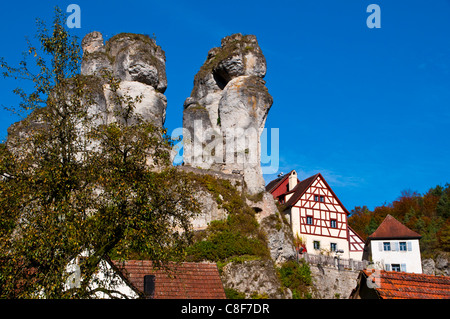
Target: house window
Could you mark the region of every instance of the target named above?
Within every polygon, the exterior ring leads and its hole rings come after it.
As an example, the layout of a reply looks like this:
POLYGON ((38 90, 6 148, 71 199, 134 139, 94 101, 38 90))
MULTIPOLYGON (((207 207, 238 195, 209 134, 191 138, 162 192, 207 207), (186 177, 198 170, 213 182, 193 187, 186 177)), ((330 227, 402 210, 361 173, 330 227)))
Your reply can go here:
POLYGON ((330 222, 330 227, 333 228, 337 228, 337 220, 335 219, 331 219, 330 222))
POLYGON ((320 196, 320 202, 324 202, 324 196, 320 196))
POLYGON ((319 201, 319 196, 318 195, 314 195, 314 201, 319 201))
POLYGON ((407 246, 406 242, 400 242, 399 245, 400 251, 407 251, 407 246))
POLYGON ((307 216, 306 223, 309 225, 313 225, 313 217, 311 216, 307 216))
POLYGON ((313 244, 314 249, 316 250, 320 250, 320 242, 318 241, 314 241, 313 244))
POLYGON ((337 244, 335 243, 330 243, 330 249, 333 253, 334 252, 337 250, 337 244))
POLYGON ((384 242, 383 245, 384 251, 391 251, 391 247, 390 242, 384 242))
POLYGON ((400 272, 401 271, 400 264, 391 264, 392 271, 400 272))

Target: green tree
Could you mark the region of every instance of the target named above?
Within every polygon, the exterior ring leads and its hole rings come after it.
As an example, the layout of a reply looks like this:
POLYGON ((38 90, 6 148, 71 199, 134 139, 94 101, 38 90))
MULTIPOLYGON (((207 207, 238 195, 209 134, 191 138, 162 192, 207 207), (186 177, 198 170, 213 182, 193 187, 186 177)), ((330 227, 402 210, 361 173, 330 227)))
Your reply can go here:
POLYGON ((365 229, 365 233, 368 235, 371 235, 378 227, 379 226, 374 217, 372 217, 369 222, 365 229))
POLYGON ((18 109, 30 114, 25 119, 8 129, 8 139, 0 148, 0 297, 7 298, 90 298, 99 290, 108 293, 99 281, 98 289, 92 289, 89 284, 101 260, 107 256, 149 258, 162 262, 180 255, 190 241, 190 220, 198 211, 198 205, 193 197, 190 182, 172 168, 166 168, 156 173, 148 164, 149 157, 164 168, 168 161, 169 140, 162 135, 166 132, 134 114, 134 107, 140 97, 134 99, 117 92, 119 81, 106 73, 102 79, 79 75, 80 51, 77 38, 71 37, 65 26, 65 16, 56 8, 52 29, 48 30, 42 21, 38 21, 37 48, 28 41, 28 49, 18 67, 14 68, 1 59, 0 64, 6 77, 30 80, 35 88, 30 94, 19 88, 13 91, 23 99, 18 109), (103 80, 111 89, 121 120, 108 124, 94 126, 97 116, 92 110, 96 86, 103 80), (87 252, 87 256, 80 265, 82 275, 81 286, 70 289, 66 285, 69 274, 66 270, 68 263, 83 252, 87 252), (28 65, 30 56, 35 62, 34 66, 28 65))

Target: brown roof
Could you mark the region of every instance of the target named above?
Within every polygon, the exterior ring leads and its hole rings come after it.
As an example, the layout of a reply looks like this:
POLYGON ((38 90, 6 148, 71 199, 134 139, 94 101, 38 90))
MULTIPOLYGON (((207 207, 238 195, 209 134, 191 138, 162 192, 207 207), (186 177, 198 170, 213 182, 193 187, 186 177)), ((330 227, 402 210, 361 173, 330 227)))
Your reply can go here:
POLYGON ((310 187, 313 182, 320 174, 320 173, 317 174, 312 176, 304 180, 299 183, 289 192, 287 193, 292 193, 293 191, 293 194, 286 203, 284 207, 288 208, 294 205, 301 197, 306 190, 310 187))
POLYGON ((420 239, 421 235, 414 231, 413 231, 394 218, 394 217, 388 214, 386 217, 376 230, 376 231, 369 236, 367 240, 376 239, 402 238, 415 238, 420 239))
POLYGON ((373 270, 363 270, 364 276, 370 280, 375 286, 374 288, 380 298, 385 299, 450 299, 450 277, 446 276, 438 276, 419 274, 379 270, 375 271, 373 270))
POLYGON ((267 192, 268 192, 272 193, 277 187, 280 184, 287 178, 288 178, 292 171, 288 173, 271 181, 267 184, 265 188, 267 192))
POLYGON ((144 293, 144 276, 149 275, 155 275, 155 284, 154 299, 224 299, 226 298, 222 282, 217 267, 216 263, 195 263, 191 262, 177 263, 169 263, 167 269, 154 267, 152 261, 146 260, 129 260, 125 261, 113 261, 113 264, 120 270, 127 281, 142 294, 144 293))

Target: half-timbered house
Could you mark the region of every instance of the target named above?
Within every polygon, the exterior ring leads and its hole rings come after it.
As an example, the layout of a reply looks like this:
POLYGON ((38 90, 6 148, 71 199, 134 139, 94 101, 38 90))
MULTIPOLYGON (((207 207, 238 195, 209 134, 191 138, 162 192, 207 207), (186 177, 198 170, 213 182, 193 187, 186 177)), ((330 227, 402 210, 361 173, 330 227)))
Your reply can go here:
POLYGON ((290 223, 292 228, 293 234, 300 239, 309 254, 335 254, 339 252, 341 257, 350 259, 361 260, 364 247, 364 242, 358 234, 348 226, 347 219, 349 213, 320 173, 300 181, 295 170, 272 181, 266 186, 266 190, 272 194, 283 206, 283 213, 290 223))

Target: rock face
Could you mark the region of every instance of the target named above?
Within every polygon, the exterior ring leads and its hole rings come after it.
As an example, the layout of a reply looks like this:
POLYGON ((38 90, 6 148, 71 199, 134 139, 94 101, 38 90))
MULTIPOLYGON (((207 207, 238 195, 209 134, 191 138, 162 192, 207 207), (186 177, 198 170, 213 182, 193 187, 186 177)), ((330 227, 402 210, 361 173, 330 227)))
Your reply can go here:
POLYGON ((273 102, 272 98, 265 86, 266 62, 255 36, 250 35, 235 34, 222 39, 221 48, 214 48, 209 51, 207 58, 194 79, 194 87, 190 96, 184 101, 183 126, 189 134, 184 135, 184 161, 186 165, 226 172, 227 173, 239 172, 243 175, 249 194, 255 194, 264 190, 264 182, 260 165, 260 138, 268 112, 273 102))
POLYGON ((357 278, 360 271, 340 270, 334 268, 324 267, 320 265, 310 265, 313 286, 312 293, 313 298, 318 299, 348 299, 352 291, 357 285, 357 278))
POLYGON ((449 260, 450 254, 448 253, 443 252, 439 252, 434 259, 430 258, 422 260, 422 266, 423 272, 424 274, 440 276, 449 276, 450 274, 449 260))
POLYGON ((297 253, 294 244, 294 240, 291 227, 289 224, 284 222, 279 212, 272 195, 268 192, 264 192, 260 201, 257 202, 253 202, 247 199, 247 204, 257 211, 256 218, 262 229, 266 234, 271 257, 277 266, 289 260, 295 260, 297 253))
POLYGON ((106 120, 114 120, 114 107, 109 86, 102 79, 102 74, 108 73, 121 81, 117 93, 126 94, 133 98, 140 97, 140 102, 136 103, 135 110, 143 119, 152 121, 155 125, 162 126, 165 121, 167 100, 163 93, 167 87, 167 81, 165 69, 165 53, 152 39, 145 35, 126 33, 122 33, 114 36, 104 44, 102 33, 94 31, 86 35, 82 40, 83 56, 81 68, 81 73, 85 75, 96 76, 102 86, 101 90, 95 99, 97 111, 110 112, 109 116, 102 118, 106 120))
POLYGON ((280 287, 281 285, 275 269, 270 261, 255 260, 253 261, 245 261, 241 263, 229 263, 224 266, 221 277, 225 288, 234 289, 245 294, 247 299, 248 297, 260 295, 271 299, 292 298, 290 291, 281 291, 280 287))

